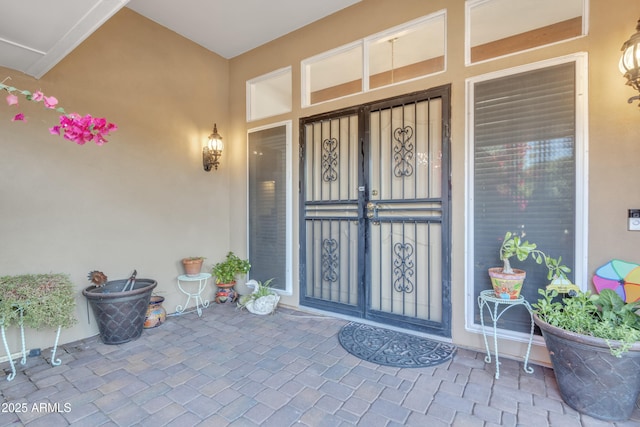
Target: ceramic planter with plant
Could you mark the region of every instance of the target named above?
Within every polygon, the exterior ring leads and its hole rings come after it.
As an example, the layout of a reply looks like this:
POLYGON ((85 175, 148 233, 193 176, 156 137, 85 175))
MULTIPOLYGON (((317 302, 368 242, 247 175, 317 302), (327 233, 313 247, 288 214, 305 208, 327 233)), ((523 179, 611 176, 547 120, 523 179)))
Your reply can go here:
POLYGON ((272 314, 275 310, 279 301, 280 297, 277 293, 272 290, 271 286, 273 279, 270 279, 263 283, 253 280, 247 281, 247 286, 255 288, 251 294, 241 296, 238 305, 241 308, 246 308, 250 313, 262 315, 272 314))
POLYGON ((235 255, 233 252, 229 252, 226 256, 225 260, 215 264, 212 269, 212 273, 215 278, 216 285, 235 284, 237 276, 242 274, 246 274, 250 271, 251 266, 248 260, 244 260, 235 255))
POLYGON ((238 296, 234 288, 236 281, 238 275, 243 275, 248 273, 251 267, 249 261, 240 258, 230 251, 224 260, 214 265, 212 269, 212 275, 215 276, 215 282, 218 289, 216 293, 215 299, 217 303, 234 302, 237 300, 238 296))
POLYGON ((185 274, 190 277, 194 277, 199 275, 201 271, 202 265, 205 257, 188 257, 182 259, 182 263, 185 271, 185 274))
POLYGON ((528 241, 522 240, 520 236, 515 235, 508 231, 505 236, 499 251, 499 259, 503 262, 503 266, 490 268, 488 271, 494 291, 496 296, 503 299, 516 299, 519 297, 526 274, 524 270, 512 268, 510 260, 515 257, 522 262, 526 260, 529 256, 538 264, 544 263, 549 270, 548 279, 551 280, 561 281, 566 280, 566 273, 572 271, 566 266, 561 264, 561 256, 557 259, 549 257, 545 253, 538 249, 536 244, 528 241))
POLYGON ((637 313, 640 308, 640 301, 626 304, 617 293, 609 289, 603 289, 597 296, 587 292, 577 292, 575 296, 558 299, 558 292, 551 286, 547 289, 540 289, 541 298, 533 306, 535 323, 540 327, 547 347, 561 396, 566 403, 577 411, 602 420, 615 421, 626 420, 631 416, 640 393, 640 317, 637 313))

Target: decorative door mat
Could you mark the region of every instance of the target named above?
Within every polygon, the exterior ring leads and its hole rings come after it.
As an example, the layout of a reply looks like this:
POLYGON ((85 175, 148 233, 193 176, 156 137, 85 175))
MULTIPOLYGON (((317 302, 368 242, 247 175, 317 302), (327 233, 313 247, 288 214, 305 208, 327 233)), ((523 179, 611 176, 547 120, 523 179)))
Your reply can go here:
POLYGON ((338 337, 340 343, 344 349, 358 358, 374 363, 387 366, 407 368, 412 367, 427 367, 437 365, 451 359, 457 348, 453 345, 404 333, 353 322, 351 322, 341 328, 338 337))

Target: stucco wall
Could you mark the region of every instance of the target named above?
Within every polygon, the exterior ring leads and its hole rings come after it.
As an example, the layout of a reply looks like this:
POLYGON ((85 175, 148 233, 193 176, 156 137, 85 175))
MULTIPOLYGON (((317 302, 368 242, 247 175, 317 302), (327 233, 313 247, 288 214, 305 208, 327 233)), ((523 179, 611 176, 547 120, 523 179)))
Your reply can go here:
MULTIPOLYGON (((636 124, 640 119, 640 109, 625 102, 633 93, 617 70, 620 46, 634 31, 635 19, 640 13, 640 5, 622 0, 591 0, 589 35, 582 38, 468 67, 464 66, 464 0, 445 1, 403 0, 399 2, 380 0, 365 0, 360 3, 231 60, 230 97, 230 112, 233 131, 236 138, 242 138, 247 129, 283 120, 293 120, 294 160, 298 153, 299 118, 448 83, 452 83, 452 221, 453 341, 459 345, 480 349, 484 347, 480 335, 466 331, 464 321, 465 304, 475 304, 474 300, 468 297, 465 279, 465 208, 468 197, 465 187, 466 176, 465 149, 465 78, 582 51, 589 53, 589 82, 588 189, 588 249, 587 272, 589 278, 597 267, 613 257, 640 262, 640 232, 627 232, 626 217, 628 208, 640 208, 640 192, 637 188, 640 172, 636 165, 640 155, 636 124), (447 72, 442 74, 306 108, 300 108, 300 61, 383 30, 439 10, 447 8, 447 72), (245 124, 245 80, 291 65, 293 76, 293 113, 245 124)), ((501 342, 501 352, 520 358, 527 349, 524 343, 501 342)), ((532 354, 532 359, 547 364, 548 354, 545 348, 537 345, 532 354)), ((298 252, 294 251, 294 283, 297 283, 298 252)), ((236 210, 246 209, 245 199, 232 202, 236 210)), ((283 299, 284 303, 297 304, 298 292, 292 297, 283 299)), ((294 210, 294 233, 298 231, 298 211, 294 210)), ((231 217, 232 227, 241 227, 240 220, 231 217)), ((239 171, 234 179, 244 180, 244 175, 239 171)), ((294 167, 294 182, 298 181, 298 170, 294 167)), ((294 194, 294 208, 299 203, 294 194)))
MULTIPOLYGON (((77 289, 77 326, 62 332, 61 343, 97 334, 95 320, 88 321, 87 306, 80 291, 89 284, 86 273, 95 269, 103 271, 111 279, 124 279, 136 268, 139 276, 158 280, 156 292, 166 298, 164 305, 170 313, 187 299, 176 287, 176 277, 182 273, 181 257, 198 255, 207 257, 205 266, 223 258, 229 248, 229 171, 233 166, 226 155, 219 170, 206 173, 202 167, 201 147, 216 122, 225 142, 228 130, 228 61, 125 8, 118 13, 41 79, 36 80, 10 69, 0 69, 0 78, 11 77, 7 82, 17 87, 56 96, 66 111, 103 117, 117 124, 119 128, 102 148, 91 143, 81 146, 49 134, 48 128, 57 123, 58 115, 21 98, 21 108, 28 117, 28 123, 10 122, 16 108, 0 105, 0 275, 57 272, 69 273, 77 289)), ((54 333, 28 331, 28 346, 45 348, 53 344, 54 333)), ((12 352, 20 348, 16 335, 11 330, 9 339, 12 352)), ((207 297, 213 296, 213 288, 208 288, 207 297)))

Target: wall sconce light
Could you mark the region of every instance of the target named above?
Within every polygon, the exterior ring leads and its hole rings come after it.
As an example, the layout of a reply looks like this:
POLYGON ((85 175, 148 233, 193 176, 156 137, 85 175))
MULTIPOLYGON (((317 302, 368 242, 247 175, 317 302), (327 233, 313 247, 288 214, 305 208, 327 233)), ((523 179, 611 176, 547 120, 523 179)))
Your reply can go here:
MULTIPOLYGON (((636 90, 640 92, 640 19, 636 26, 636 33, 631 36, 628 40, 624 42, 622 49, 623 53, 619 62, 619 68, 621 72, 627 80, 627 85, 631 86, 636 90)), ((628 99, 628 102, 631 103, 635 100, 640 100, 640 95, 636 95, 628 99)))
POLYGON ((218 125, 214 124, 213 132, 209 137, 207 144, 203 148, 203 166, 205 171, 210 171, 213 165, 217 171, 219 163, 219 158, 221 157, 224 146, 222 141, 222 137, 218 134, 217 130, 217 126, 218 125))

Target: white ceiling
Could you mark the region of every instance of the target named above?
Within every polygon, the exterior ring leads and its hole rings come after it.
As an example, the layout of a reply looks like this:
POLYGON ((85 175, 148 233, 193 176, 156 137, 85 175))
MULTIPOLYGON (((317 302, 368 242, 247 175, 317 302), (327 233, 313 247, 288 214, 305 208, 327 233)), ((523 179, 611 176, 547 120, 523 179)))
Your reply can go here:
POLYGON ((41 77, 119 10, 125 6, 226 58, 231 58, 277 38, 358 2, 362 0, 102 0, 0 0, 0 66, 15 69, 37 78, 41 77))

